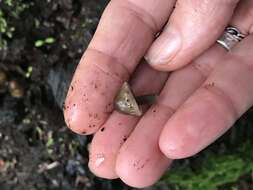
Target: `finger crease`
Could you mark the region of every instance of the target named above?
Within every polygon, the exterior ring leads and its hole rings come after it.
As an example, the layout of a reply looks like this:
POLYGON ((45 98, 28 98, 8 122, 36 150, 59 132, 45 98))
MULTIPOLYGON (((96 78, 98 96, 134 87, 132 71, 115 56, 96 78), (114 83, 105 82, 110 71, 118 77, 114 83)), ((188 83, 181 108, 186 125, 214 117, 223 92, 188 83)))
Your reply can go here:
MULTIPOLYGON (((249 70, 253 72, 253 67, 252 63, 249 64, 248 62, 247 64, 245 60, 244 64, 249 70)), ((241 62, 238 62, 238 64, 241 64, 241 62)))
POLYGON ((124 8, 131 12, 135 17, 143 23, 151 30, 153 34, 156 34, 159 29, 157 22, 155 20, 154 16, 147 11, 142 8, 138 6, 134 3, 129 0, 128 0, 125 2, 129 5, 122 8, 124 8))
POLYGON ((156 106, 160 106, 165 108, 170 111, 171 114, 174 114, 176 111, 175 107, 174 109, 173 107, 161 102, 161 101, 158 100, 156 104, 158 105, 156 106))
POLYGON ((204 64, 201 64, 201 65, 197 63, 193 63, 192 65, 191 63, 192 68, 197 71, 200 75, 202 75, 203 78, 207 78, 211 70, 211 69, 210 67, 206 65, 204 67, 204 64))
POLYGON ((94 48, 89 47, 88 50, 89 51, 93 51, 103 55, 104 56, 108 57, 110 61, 109 64, 112 64, 113 62, 113 66, 117 66, 116 65, 120 67, 119 69, 123 71, 124 75, 125 76, 122 76, 113 72, 109 69, 106 69, 96 62, 91 63, 94 65, 105 74, 115 78, 118 80, 123 81, 127 80, 130 76, 130 72, 128 68, 121 62, 120 62, 118 58, 114 56, 112 56, 108 54, 94 48), (115 64, 115 62, 117 63, 119 64, 115 64))
POLYGON ((215 97, 221 99, 221 101, 225 103, 228 108, 229 112, 230 110, 234 117, 234 118, 238 118, 240 114, 238 112, 236 108, 236 106, 233 100, 225 91, 220 88, 220 87, 214 85, 216 84, 212 83, 208 83, 210 84, 205 84, 202 88, 207 91, 210 95, 215 97))
MULTIPOLYGON (((241 55, 235 55, 235 52, 233 52, 229 54, 231 55, 229 56, 234 56, 232 57, 234 61, 235 60, 236 60, 236 64, 244 65, 247 69, 253 72, 253 64, 251 63, 252 62, 248 63, 249 61, 247 61, 247 60, 249 56, 241 55), (242 61, 243 60, 245 61, 242 61)), ((229 61, 227 64, 231 64, 229 61)))

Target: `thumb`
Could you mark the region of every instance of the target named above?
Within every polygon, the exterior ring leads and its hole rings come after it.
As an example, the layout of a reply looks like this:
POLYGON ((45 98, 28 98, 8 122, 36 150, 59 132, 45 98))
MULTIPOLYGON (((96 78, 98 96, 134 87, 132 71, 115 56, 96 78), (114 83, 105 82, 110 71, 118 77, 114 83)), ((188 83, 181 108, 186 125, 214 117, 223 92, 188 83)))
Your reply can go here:
POLYGON ((156 69, 164 71, 169 71, 177 69, 189 63, 212 45, 219 37, 228 23, 239 0, 178 0, 175 8, 164 30, 158 38, 154 42, 145 57, 148 62, 156 69))

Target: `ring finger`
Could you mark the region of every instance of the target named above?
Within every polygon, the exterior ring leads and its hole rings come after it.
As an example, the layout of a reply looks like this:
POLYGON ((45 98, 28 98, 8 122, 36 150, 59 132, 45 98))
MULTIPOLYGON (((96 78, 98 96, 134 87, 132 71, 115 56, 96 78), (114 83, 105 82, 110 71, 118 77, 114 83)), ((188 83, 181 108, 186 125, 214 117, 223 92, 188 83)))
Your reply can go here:
MULTIPOLYGON (((227 56, 220 62, 212 73, 205 82, 180 108, 177 112, 166 124, 160 137, 160 147, 163 153, 172 158, 183 158, 191 156, 199 152, 215 140, 229 129, 240 115, 248 109, 252 101, 252 88, 249 83, 252 81, 252 71, 251 67, 252 63, 252 36, 247 36, 242 42, 237 44, 227 56)), ((249 0, 245 0, 240 4, 231 24, 247 35, 251 32, 253 21, 252 15, 253 7, 253 1, 249 0)))

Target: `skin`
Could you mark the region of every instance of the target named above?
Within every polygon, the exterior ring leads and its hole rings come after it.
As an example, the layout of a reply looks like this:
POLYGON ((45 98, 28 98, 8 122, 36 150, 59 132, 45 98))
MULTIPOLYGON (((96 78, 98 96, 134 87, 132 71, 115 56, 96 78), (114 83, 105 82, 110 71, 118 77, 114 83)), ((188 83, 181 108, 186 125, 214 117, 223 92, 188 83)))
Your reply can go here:
POLYGON ((177 69, 189 63, 199 56, 203 51, 208 49, 221 34, 228 23, 233 13, 233 11, 239 1, 235 0, 178 0, 176 3, 176 7, 169 19, 167 24, 159 37, 153 43, 145 57, 152 66, 157 69, 163 71, 169 71, 177 69))
MULTIPOLYGON (((116 111, 114 111, 109 118, 101 128, 94 136, 92 143, 91 143, 89 167, 97 176, 105 177, 111 179, 118 177, 114 170, 118 152, 121 146, 127 139, 135 127, 138 122, 140 118, 128 115, 121 114, 116 111), (97 159, 97 155, 99 155, 102 154, 106 158, 104 162, 98 168, 97 159), (114 135, 112 139, 112 131, 114 135)), ((168 77, 168 74, 159 72, 152 69, 146 64, 141 64, 137 69, 133 76, 133 78, 130 83, 132 87, 134 94, 139 95, 143 94, 152 93, 158 94, 161 90, 168 77), (152 86, 148 85, 152 82, 152 86)), ((146 110, 144 107, 144 111, 146 110)))
MULTIPOLYGON (((194 155, 203 149, 227 131, 233 124, 253 103, 253 89, 250 83, 253 79, 252 68, 253 50, 253 36, 248 34, 252 33, 253 23, 252 13, 253 9, 253 1, 249 0, 240 1, 231 19, 232 14, 237 1, 227 0, 222 1, 173 1, 153 0, 148 1, 140 0, 118 1, 114 0, 110 2, 103 15, 96 33, 81 61, 76 71, 66 100, 64 113, 66 122, 70 129, 80 134, 95 134, 91 145, 89 166, 92 172, 101 177, 111 179, 120 177, 127 184, 136 187, 146 187, 155 183, 167 169, 171 163, 171 159, 185 158, 194 155), (123 82, 129 79, 136 95, 149 93, 160 92, 157 103, 149 109, 145 108, 146 112, 141 118, 121 114, 113 110, 112 103, 123 82), (188 32, 184 35, 185 29, 179 32, 183 37, 182 47, 172 59, 166 59, 166 64, 151 65, 158 70, 169 70, 177 68, 188 63, 185 67, 171 73, 169 77, 167 73, 161 73, 152 69, 144 63, 137 67, 139 61, 145 54, 148 61, 152 60, 152 51, 159 51, 157 46, 172 38, 165 35, 172 32, 165 31, 172 25, 178 29, 184 27, 194 28, 196 32, 188 32), (214 42, 223 30, 230 18, 230 24, 240 29, 242 33, 249 35, 243 41, 239 43, 229 52, 214 42), (162 34, 155 40, 154 36, 165 24, 168 19, 169 21, 162 34), (220 10, 215 9, 219 4, 220 10), (197 2, 199 6, 192 6, 197 2), (210 14, 208 6, 212 8, 210 14), (175 2, 177 6, 173 11, 175 2), (211 22, 202 21, 206 19, 211 22)), ((168 52, 165 46, 166 57, 168 52)))

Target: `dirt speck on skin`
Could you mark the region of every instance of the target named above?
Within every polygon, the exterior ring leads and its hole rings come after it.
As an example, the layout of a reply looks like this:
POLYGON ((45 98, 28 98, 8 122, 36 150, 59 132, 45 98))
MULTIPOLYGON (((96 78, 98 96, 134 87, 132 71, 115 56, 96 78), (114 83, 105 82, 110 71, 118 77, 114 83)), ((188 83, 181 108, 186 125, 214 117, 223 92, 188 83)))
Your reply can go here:
POLYGON ((108 103, 105 108, 105 113, 109 114, 113 112, 113 103, 108 103))
POLYGON ((100 153, 101 154, 97 154, 95 160, 95 166, 98 167, 102 164, 103 164, 104 160, 105 162, 105 158, 104 154, 100 153))
POLYGON ((66 110, 65 102, 64 104, 63 102, 62 109, 65 110, 66 110))
POLYGON ((89 124, 88 127, 91 128, 96 128, 96 125, 94 124, 89 124))
POLYGON ((147 159, 143 161, 141 160, 134 161, 133 165, 136 170, 139 170, 144 168, 145 166, 149 161, 149 159, 147 159))

